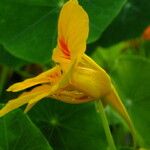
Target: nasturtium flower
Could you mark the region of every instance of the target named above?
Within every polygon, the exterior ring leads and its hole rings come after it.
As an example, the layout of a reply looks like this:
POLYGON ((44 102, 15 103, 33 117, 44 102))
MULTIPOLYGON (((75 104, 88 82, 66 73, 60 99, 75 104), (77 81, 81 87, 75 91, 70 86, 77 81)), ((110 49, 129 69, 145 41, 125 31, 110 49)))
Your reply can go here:
POLYGON ((64 4, 60 13, 58 24, 58 34, 57 45, 53 52, 52 59, 56 63, 55 67, 33 78, 28 79, 22 82, 17 83, 9 87, 7 91, 17 92, 28 88, 34 86, 34 87, 31 91, 25 92, 15 99, 10 100, 0 111, 0 117, 17 108, 25 104, 27 104, 25 112, 29 111, 36 103, 45 97, 49 97, 55 99, 68 103, 76 104, 88 102, 88 101, 101 100, 106 105, 110 105, 118 111, 119 113, 125 120, 131 129, 133 127, 129 116, 116 91, 114 87, 108 74, 93 60, 84 53, 86 49, 86 41, 88 37, 89 29, 89 19, 87 14, 83 8, 79 5, 77 0, 70 0, 64 4))

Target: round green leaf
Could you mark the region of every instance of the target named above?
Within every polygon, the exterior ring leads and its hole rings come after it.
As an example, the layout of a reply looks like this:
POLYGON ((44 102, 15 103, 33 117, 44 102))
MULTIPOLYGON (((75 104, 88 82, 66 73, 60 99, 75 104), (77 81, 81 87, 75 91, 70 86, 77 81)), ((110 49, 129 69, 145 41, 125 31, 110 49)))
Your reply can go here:
POLYGON ((127 105, 129 111, 134 122, 136 128, 138 132, 142 138, 145 145, 148 149, 150 146, 150 120, 149 116, 150 110, 150 100, 149 102, 150 96, 150 61, 140 57, 130 56, 127 57, 123 57, 119 59, 116 63, 115 69, 112 75, 114 79, 118 86, 118 88, 121 92, 127 105))
MULTIPOLYGON (((0 41, 4 46, 6 50, 7 50, 13 55, 28 61, 39 63, 44 63, 49 61, 53 49, 56 45, 57 29, 57 22, 59 13, 62 6, 64 2, 63 0, 54 1, 46 0, 43 1, 39 0, 13 0, 15 1, 9 0, 1 0, 0 3, 0 41)), ((90 19, 90 31, 89 42, 95 41, 107 27, 113 19, 119 12, 126 0, 104 0, 106 1, 98 0, 92 0, 94 1, 86 0, 79 0, 79 3, 84 7, 88 14, 90 19)))
POLYGON ((52 150, 52 149, 47 141, 42 134, 38 129, 31 121, 28 117, 21 112, 22 111, 16 110, 18 111, 14 111, 5 116, 1 118, 0 119, 0 150, 42 150, 52 150))
POLYGON ((71 150, 75 150, 79 149, 80 150, 106 150, 107 144, 104 133, 103 128, 101 124, 100 117, 96 111, 95 108, 94 103, 75 105, 67 104, 49 99, 48 100, 44 100, 35 106, 29 113, 29 114, 31 118, 37 125, 41 129, 43 133, 54 148, 56 150, 67 150, 65 149, 71 150))
POLYGON ((141 36, 144 30, 150 23, 150 10, 149 12, 150 5, 150 1, 148 0, 128 0, 128 1, 124 6, 120 14, 114 19, 112 23, 103 34, 100 40, 101 44, 105 46, 111 45, 118 42, 125 40, 127 40, 141 36))
POLYGON ((0 45, 0 64, 7 66, 9 66, 11 68, 15 68, 16 69, 26 64, 27 64, 27 62, 15 57, 12 55, 7 51, 0 45))

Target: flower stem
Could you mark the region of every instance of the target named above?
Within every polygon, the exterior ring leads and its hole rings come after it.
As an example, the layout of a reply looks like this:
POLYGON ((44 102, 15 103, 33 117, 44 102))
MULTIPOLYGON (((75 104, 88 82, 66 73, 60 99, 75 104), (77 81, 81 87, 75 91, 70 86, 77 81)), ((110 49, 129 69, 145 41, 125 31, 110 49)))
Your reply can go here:
POLYGON ((4 66, 2 69, 0 79, 0 97, 3 91, 3 89, 5 85, 8 75, 9 69, 8 67, 4 66))
POLYGON ((96 102, 96 106, 97 110, 100 115, 102 122, 105 132, 106 136, 110 149, 111 150, 116 150, 116 147, 112 136, 111 133, 109 126, 109 124, 105 113, 103 105, 101 101, 102 100, 100 100, 96 102))

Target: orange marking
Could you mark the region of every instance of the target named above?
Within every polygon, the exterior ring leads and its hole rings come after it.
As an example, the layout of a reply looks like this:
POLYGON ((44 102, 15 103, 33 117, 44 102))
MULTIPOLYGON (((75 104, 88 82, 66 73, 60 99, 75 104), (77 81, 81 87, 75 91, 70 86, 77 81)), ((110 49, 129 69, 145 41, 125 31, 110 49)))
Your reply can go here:
POLYGON ((70 59, 70 52, 67 45, 63 39, 60 39, 59 41, 61 49, 63 53, 67 59, 70 59))
POLYGON ((143 34, 143 38, 146 40, 150 40, 150 26, 148 26, 145 30, 143 34))

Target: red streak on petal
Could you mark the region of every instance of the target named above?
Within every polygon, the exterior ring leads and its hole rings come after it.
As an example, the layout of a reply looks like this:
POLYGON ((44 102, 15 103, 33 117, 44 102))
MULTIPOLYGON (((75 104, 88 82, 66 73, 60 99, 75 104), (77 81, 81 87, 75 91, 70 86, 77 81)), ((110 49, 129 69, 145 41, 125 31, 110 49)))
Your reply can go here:
POLYGON ((65 58, 70 59, 70 52, 67 45, 63 39, 61 39, 59 40, 60 46, 60 47, 62 51, 65 56, 65 58))

